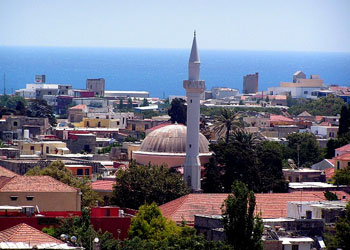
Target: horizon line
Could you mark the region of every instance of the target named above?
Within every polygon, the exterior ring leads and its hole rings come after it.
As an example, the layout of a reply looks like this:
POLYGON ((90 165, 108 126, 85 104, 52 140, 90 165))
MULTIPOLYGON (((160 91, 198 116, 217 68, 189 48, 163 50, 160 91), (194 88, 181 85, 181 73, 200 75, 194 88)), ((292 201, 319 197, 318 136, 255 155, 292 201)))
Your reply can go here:
MULTIPOLYGON (((140 50, 138 49, 147 50, 190 50, 190 48, 178 48, 156 47, 158 48, 152 47, 128 47, 106 46, 81 46, 49 45, 1 45, 0 43, 0 48, 2 47, 21 48, 47 48, 82 49, 133 49, 140 50)), ((317 53, 343 53, 345 54, 350 53, 350 51, 330 51, 308 50, 284 50, 262 49, 230 49, 226 48, 222 49, 218 48, 201 48, 200 51, 227 51, 254 52, 284 52, 317 53)))

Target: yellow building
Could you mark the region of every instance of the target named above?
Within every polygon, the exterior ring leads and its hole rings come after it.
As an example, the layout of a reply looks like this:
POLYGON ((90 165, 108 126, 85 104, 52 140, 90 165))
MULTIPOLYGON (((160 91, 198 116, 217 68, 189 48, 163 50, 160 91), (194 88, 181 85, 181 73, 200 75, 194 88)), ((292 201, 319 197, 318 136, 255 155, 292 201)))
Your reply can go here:
POLYGON ((120 119, 111 119, 93 118, 83 118, 83 120, 81 122, 72 124, 76 127, 81 127, 90 128, 88 127, 94 128, 98 127, 105 128, 116 128, 120 127, 120 119))
POLYGON ((345 153, 343 154, 342 154, 338 156, 333 158, 335 161, 335 166, 336 170, 341 169, 348 167, 350 167, 350 153, 345 153))
POLYGON ((39 142, 27 141, 19 141, 18 144, 18 148, 19 148, 22 155, 27 155, 40 154, 44 156, 48 154, 58 154, 62 155, 71 153, 67 147, 66 143, 65 143, 61 141, 43 141, 39 142))

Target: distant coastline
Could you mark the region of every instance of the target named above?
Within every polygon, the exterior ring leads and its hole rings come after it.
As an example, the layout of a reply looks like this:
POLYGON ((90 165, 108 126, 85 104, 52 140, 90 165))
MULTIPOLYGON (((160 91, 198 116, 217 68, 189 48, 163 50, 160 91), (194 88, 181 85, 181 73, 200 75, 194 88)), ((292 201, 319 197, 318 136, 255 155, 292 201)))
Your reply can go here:
MULTIPOLYGON (((87 78, 106 78, 106 90, 144 90, 149 91, 152 97, 160 97, 172 95, 183 95, 182 80, 187 78, 188 49, 145 49, 123 48, 96 48, 42 47, 20 47, 0 46, 0 93, 2 93, 3 85, 3 74, 6 73, 7 90, 10 92, 20 88, 24 88, 26 83, 32 83, 35 74, 46 74, 48 83, 72 84, 74 88, 85 88, 85 82, 87 78)), ((336 84, 350 86, 350 52, 294 52, 260 51, 203 50, 202 50, 200 52, 202 65, 201 70, 201 79, 206 80, 207 89, 218 85, 242 90, 242 80, 244 75, 259 72, 259 90, 265 90, 271 86, 279 86, 280 81, 290 81, 293 73, 298 70, 304 71, 307 75, 318 74, 324 79, 326 84, 336 84)))

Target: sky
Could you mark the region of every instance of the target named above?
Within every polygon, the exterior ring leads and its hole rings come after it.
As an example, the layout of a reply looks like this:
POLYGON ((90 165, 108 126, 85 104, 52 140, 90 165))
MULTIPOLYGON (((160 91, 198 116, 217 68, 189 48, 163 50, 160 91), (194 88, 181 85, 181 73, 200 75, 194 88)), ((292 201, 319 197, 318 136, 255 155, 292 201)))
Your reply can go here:
POLYGON ((115 47, 138 48, 188 48, 192 42, 193 30, 197 30, 197 40, 201 49, 230 50, 261 50, 350 52, 350 0, 171 0, 35 0, 0 0, 0 46, 52 46, 75 47, 115 47))

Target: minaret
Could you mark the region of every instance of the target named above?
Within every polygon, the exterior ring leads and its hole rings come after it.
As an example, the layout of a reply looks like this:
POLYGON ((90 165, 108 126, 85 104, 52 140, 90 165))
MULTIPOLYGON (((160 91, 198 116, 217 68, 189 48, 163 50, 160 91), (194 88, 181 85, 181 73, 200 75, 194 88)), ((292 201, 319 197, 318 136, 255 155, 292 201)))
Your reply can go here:
POLYGON ((200 79, 200 63, 199 54, 197 49, 196 36, 196 32, 194 32, 194 36, 193 41, 191 52, 189 60, 188 75, 188 80, 183 80, 183 86, 186 90, 187 104, 187 134, 186 157, 184 165, 184 176, 185 180, 190 188, 192 192, 201 192, 200 173, 201 173, 200 166, 201 166, 199 158, 199 137, 200 107, 200 95, 204 92, 205 88, 205 81, 200 79))

